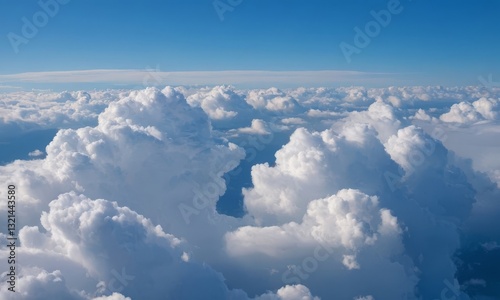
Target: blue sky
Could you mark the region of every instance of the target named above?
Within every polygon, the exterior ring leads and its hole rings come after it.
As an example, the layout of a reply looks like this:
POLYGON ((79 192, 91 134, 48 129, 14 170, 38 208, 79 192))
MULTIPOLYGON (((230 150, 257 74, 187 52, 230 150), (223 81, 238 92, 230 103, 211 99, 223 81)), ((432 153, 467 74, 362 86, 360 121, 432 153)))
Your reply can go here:
MULTIPOLYGON (((224 13, 221 21, 212 0, 153 1, 71 1, 59 7, 59 11, 25 44, 18 45, 19 52, 15 53, 8 36, 10 32, 22 36, 23 16, 31 21, 42 8, 35 2, 3 1, 0 15, 1 25, 0 54, 0 85, 18 85, 22 79, 13 79, 9 76, 17 73, 107 69, 142 69, 159 67, 164 72, 190 71, 264 70, 279 71, 302 71, 329 70, 392 74, 373 83, 360 79, 341 83, 346 84, 386 85, 395 84, 453 85, 478 84, 478 76, 497 75, 500 68, 499 14, 500 1, 446 1, 400 0, 401 12, 392 15, 389 23, 357 54, 352 55, 349 64, 339 46, 342 41, 353 45, 354 27, 364 29, 366 24, 374 19, 370 11, 387 10, 389 1, 300 1, 241 0, 219 0, 228 5, 236 3, 232 10, 224 13)), ((30 81, 23 86, 38 86, 39 82, 30 81)), ((331 83, 317 82, 322 85, 331 83)))

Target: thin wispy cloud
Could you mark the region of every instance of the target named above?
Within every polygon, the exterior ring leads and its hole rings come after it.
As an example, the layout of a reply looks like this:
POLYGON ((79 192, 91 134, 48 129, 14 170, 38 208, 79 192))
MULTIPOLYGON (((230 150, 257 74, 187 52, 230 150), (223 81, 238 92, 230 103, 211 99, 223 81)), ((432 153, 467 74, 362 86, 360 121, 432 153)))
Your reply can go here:
POLYGON ((168 72, 157 69, 126 69, 122 70, 114 69, 83 70, 39 72, 29 72, 4 75, 0 75, 0 82, 9 83, 32 83, 45 84, 84 83, 136 84, 140 84, 145 86, 158 85, 216 85, 222 82, 226 84, 248 86, 268 86, 272 85, 283 86, 294 86, 303 85, 307 86, 344 85, 371 85, 384 84, 388 82, 405 82, 400 78, 401 74, 363 72, 355 71, 333 70, 305 71, 276 71, 254 70, 203 71, 178 71, 168 72))

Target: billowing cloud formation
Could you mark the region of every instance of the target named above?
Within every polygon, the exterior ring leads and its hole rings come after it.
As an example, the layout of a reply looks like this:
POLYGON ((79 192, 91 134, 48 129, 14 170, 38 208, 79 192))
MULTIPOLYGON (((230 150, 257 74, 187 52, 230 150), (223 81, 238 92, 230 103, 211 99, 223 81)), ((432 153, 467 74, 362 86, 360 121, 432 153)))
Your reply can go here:
POLYGON ((401 230, 397 223, 397 219, 387 210, 379 208, 377 198, 366 195, 357 190, 344 190, 330 197, 311 201, 301 223, 290 222, 281 226, 263 227, 243 227, 226 236, 229 253, 233 255, 243 255, 260 252, 272 256, 281 257, 285 256, 288 249, 294 245, 313 245, 318 243, 330 248, 334 248, 338 251, 348 253, 344 255, 344 265, 350 269, 360 268, 355 259, 355 253, 360 251, 362 247, 376 244, 378 239, 397 239, 401 230))
POLYGON ((12 292, 7 289, 8 285, 2 284, 0 291, 1 298, 6 300, 15 299, 31 300, 38 299, 76 299, 83 300, 87 298, 75 291, 70 291, 67 286, 64 278, 59 270, 50 273, 42 269, 27 269, 23 270, 21 275, 18 280, 18 287, 15 293, 12 292))
MULTIPOLYGON (((311 272, 322 274, 345 274, 346 270, 358 270, 362 273, 347 275, 352 279, 371 275, 371 281, 384 280, 383 276, 400 279, 401 284, 384 287, 384 283, 363 292, 382 299, 410 298, 413 289, 426 298, 437 296, 443 289, 443 282, 453 282, 456 269, 450 257, 459 247, 459 226, 470 212, 474 201, 474 192, 461 170, 449 160, 447 151, 437 139, 441 136, 437 133, 432 137, 413 125, 402 127, 408 121, 398 120, 394 108, 378 100, 365 111, 351 113, 345 118, 333 124, 332 128, 321 132, 311 132, 301 127, 291 135, 290 142, 277 152, 275 165, 262 164, 252 167, 253 188, 244 190, 246 208, 255 221, 255 225, 242 227, 226 236, 228 254, 250 257, 257 254, 272 257, 294 267, 283 273, 283 282, 300 282, 313 276, 311 272), (334 249, 329 256, 340 262, 345 269, 338 266, 334 268, 318 267, 323 252, 329 249, 334 249), (436 252, 426 245, 425 236, 431 231, 441 242, 434 245, 444 252, 436 252), (373 280, 372 266, 385 265, 384 274, 373 280), (365 249, 374 249, 378 255, 375 260, 365 249), (428 224, 439 224, 440 230, 432 230, 428 224), (367 201, 371 196, 378 196, 376 201, 367 201), (399 269, 390 264, 398 260, 399 269), (369 215, 357 215, 361 211, 369 215), (324 249, 317 250, 319 244, 324 249)), ((322 297, 356 297, 360 292, 359 288, 343 284, 341 291, 315 286, 313 281, 309 286, 316 289, 322 297)))
POLYGON ((205 92, 197 93, 187 97, 187 102, 192 106, 198 106, 202 108, 207 114, 211 119, 217 120, 234 118, 238 113, 237 111, 233 110, 232 106, 241 106, 241 103, 239 103, 240 97, 236 94, 228 87, 221 86, 223 87, 216 87, 212 89, 205 92))
MULTIPOLYGON (((166 234, 160 226, 154 226, 151 221, 125 207, 119 207, 117 203, 104 200, 92 200, 72 192, 60 196, 49 204, 50 210, 42 214, 41 220, 45 233, 40 232, 39 227, 24 227, 19 233, 22 252, 25 260, 35 262, 47 268, 64 265, 64 260, 70 261, 88 275, 86 281, 94 284, 86 286, 81 282, 74 282, 63 277, 61 271, 29 270, 20 277, 19 288, 22 299, 90 299, 95 296, 99 299, 124 299, 123 293, 133 299, 143 298, 156 299, 163 297, 178 299, 248 299, 243 291, 229 291, 226 287, 222 276, 207 266, 183 259, 182 241, 170 234, 166 234), (36 271, 37 275, 28 275, 36 271)), ((4 285, 2 289, 3 298, 9 299, 10 292, 6 290, 4 285)), ((73 267, 66 265, 66 269, 73 267)))
POLYGON ((128 93, 127 91, 113 90, 108 91, 74 92, 63 92, 59 93, 53 92, 14 92, 2 95, 0 101, 0 123, 2 126, 0 129, 0 136, 14 134, 20 130, 24 131, 37 129, 50 128, 58 128, 79 127, 94 124, 99 114, 106 108, 108 104, 119 99, 128 93))
MULTIPOLYGON (((148 220, 127 208, 118 207, 117 203, 101 200, 92 200, 72 192, 60 196, 50 203, 50 211, 42 214, 41 221, 46 233, 41 233, 37 227, 25 227, 20 231, 21 249, 30 260, 41 258, 40 250, 52 253, 54 261, 60 255, 80 265, 94 280, 95 294, 110 294, 109 292, 119 292, 135 298, 144 297, 152 299, 161 294, 176 298, 182 295, 195 299, 201 299, 203 295, 212 295, 216 298, 224 298, 224 286, 220 275, 203 266, 185 262, 181 259, 182 251, 175 249, 182 241, 164 232, 160 226, 155 226, 148 220), (198 280, 197 289, 193 291, 187 277, 192 274, 199 274, 194 280, 198 280)), ((53 271, 54 273, 38 275, 34 278, 27 276, 23 278, 32 289, 36 288, 33 281, 43 284, 50 282, 59 282, 53 277, 61 277, 61 271, 53 271)), ((46 268, 55 262, 45 261, 46 268)), ((61 278, 59 286, 65 282, 61 278)), ((27 292, 36 295, 35 291, 27 292)))
MULTIPOLYGON (((209 121, 203 111, 191 108, 185 101, 182 95, 167 87, 163 92, 153 89, 130 93, 131 95, 113 103, 98 117, 98 126, 61 130, 47 148, 47 158, 41 161, 24 162, 20 161, 5 167, 10 180, 15 180, 25 192, 25 202, 38 204, 37 209, 26 207, 23 211, 27 213, 42 209, 48 202, 59 194, 73 190, 84 192, 91 197, 101 197, 118 201, 149 216, 157 221, 161 219, 172 221, 166 213, 178 220, 175 224, 184 225, 183 215, 179 213, 178 205, 185 202, 192 206, 193 188, 196 184, 200 185, 218 179, 224 187, 221 176, 236 166, 238 162, 243 156, 242 150, 233 144, 225 146, 215 144, 210 135, 209 121), (160 212, 154 205, 141 205, 144 198, 154 199, 165 211, 160 212), (210 161, 213 168, 207 168, 205 161, 210 161), (160 199, 157 195, 164 195, 160 199), (158 179, 164 183, 159 184, 158 179)), ((208 195, 202 200, 207 202, 203 213, 211 213, 210 209, 214 209, 217 198, 224 190, 222 189, 214 195, 208 195)), ((33 220, 35 216, 28 218, 33 220)))
POLYGON ((48 295, 86 299, 102 293, 108 299, 145 296, 143 289, 147 289, 150 300, 168 294, 177 299, 220 299, 224 298, 247 299, 246 293, 236 290, 229 293, 222 276, 208 267, 189 263, 204 254, 205 248, 196 256, 197 244, 218 231, 208 235, 199 233, 198 229, 208 225, 209 219, 199 216, 215 214, 215 202, 224 189, 224 184, 220 176, 235 167, 243 152, 232 143, 228 146, 216 145, 210 136, 209 120, 202 111, 190 108, 182 95, 169 87, 162 92, 155 89, 133 92, 128 96, 112 103, 99 115, 97 127, 61 130, 47 148, 47 157, 42 160, 25 162, 18 161, 3 168, 2 174, 19 183, 17 187, 25 192, 25 201, 20 203, 23 224, 35 226, 26 226, 20 231, 21 250, 39 268, 38 274, 27 273, 20 276, 20 285, 26 293, 23 297, 30 300, 40 294, 37 289, 52 291, 48 295), (92 195, 106 196, 144 211, 192 242, 185 252, 174 250, 180 240, 163 232, 161 228, 130 209, 105 200, 91 200, 82 195, 78 196, 72 190, 92 195), (223 186, 216 194, 203 193, 203 200, 192 189, 214 181, 223 186), (183 274, 194 277, 208 289, 192 289, 193 284, 183 278, 183 274), (39 224, 35 219, 48 203, 51 211, 43 214, 39 224), (157 200, 158 205, 144 205, 143 199, 157 200), (90 274, 85 280, 78 280, 79 275, 90 274), (206 160, 211 161, 212 168, 206 168, 206 160), (187 212, 181 209, 181 204, 187 204, 187 212), (133 276, 135 284, 126 284, 133 276), (163 184, 158 185, 158 178, 162 178, 163 184), (47 233, 39 230, 40 224, 47 233), (186 226, 191 217, 191 226, 186 226), (59 199, 50 202, 55 196, 59 199))
MULTIPOLYGON (((201 107, 218 126, 221 121, 226 129, 233 129, 249 123, 250 119, 265 118, 261 112, 296 114, 309 109, 312 117, 322 115, 326 117, 341 113, 346 108, 354 108, 358 110, 367 107, 375 101, 384 101, 394 107, 432 109, 444 113, 454 104, 461 102, 471 103, 481 100, 476 104, 478 110, 483 112, 486 119, 491 118, 487 102, 498 102, 500 92, 498 88, 470 87, 400 87, 378 88, 349 87, 327 88, 300 88, 289 90, 269 89, 244 91, 235 89, 229 86, 217 86, 212 88, 177 87, 176 90, 184 94, 191 106, 201 107), (231 123, 225 124, 224 120, 231 123)), ((83 125, 95 125, 97 116, 112 102, 127 96, 131 90, 107 90, 109 91, 67 92, 59 93, 47 91, 36 91, 28 92, 18 91, 1 94, 0 105, 2 133, 13 133, 40 128, 77 128, 83 125)))
POLYGON ((474 123, 483 120, 495 120, 497 116, 497 112, 498 102, 493 99, 488 99, 484 97, 480 99, 471 103, 467 102, 462 102, 453 105, 448 113, 441 115, 440 119, 445 122, 464 123, 474 123))
POLYGON ((286 286, 278 290, 276 294, 269 293, 256 298, 256 300, 319 300, 319 297, 313 297, 310 292, 308 288, 302 285, 294 285, 292 286, 286 286))
POLYGON ((270 130, 264 121, 259 119, 253 119, 250 127, 239 128, 237 131, 240 133, 254 134, 263 135, 270 134, 270 130))
MULTIPOLYGON (((175 299, 436 299, 443 295, 466 299, 477 297, 499 298, 496 277, 478 267, 478 261, 495 265, 500 233, 490 225, 500 216, 498 203, 500 165, 495 150, 497 146, 499 90, 479 87, 396 87, 377 89, 358 87, 279 90, 275 89, 242 91, 226 85, 209 88, 182 87, 133 91, 81 92, 16 92, 1 95, 0 104, 4 132, 18 133, 35 129, 61 128, 46 149, 32 147, 34 160, 19 160, 0 167, 0 180, 15 184, 21 196, 17 204, 19 236, 19 268, 16 297, 23 299, 162 299, 168 297, 175 299), (225 199, 243 207, 241 219, 221 214, 216 210, 228 186, 234 190, 242 187, 242 198, 225 199), (271 153, 260 143, 265 139, 271 153)), ((0 232, 2 270, 7 270, 6 232, 0 232)), ((0 284, 0 298, 12 299, 6 282, 0 284)), ((6 215, 5 207, 0 207, 1 219, 6 215)), ((7 197, 0 188, 0 197, 7 197)))
POLYGON ((352 119, 343 124, 339 133, 332 129, 312 133, 303 128, 297 129, 290 138, 290 142, 276 153, 276 167, 271 167, 267 164, 257 165, 252 168, 252 173, 254 188, 244 191, 245 197, 245 203, 248 210, 259 222, 266 222, 267 218, 277 219, 281 221, 300 220, 306 209, 307 205, 310 201, 331 194, 343 188, 358 188, 362 182, 371 187, 365 191, 376 191, 381 183, 373 178, 380 178, 380 168, 371 161, 370 157, 380 156, 379 165, 390 165, 391 162, 377 138, 382 132, 385 136, 396 130, 398 123, 395 119, 390 108, 376 102, 365 112, 352 114, 352 119), (359 119, 369 123, 353 123, 359 119), (374 126, 380 130, 378 134, 374 126))
POLYGON ((296 111, 300 109, 300 105, 298 104, 297 100, 278 89, 274 88, 271 88, 267 90, 253 90, 249 92, 246 98, 247 103, 251 105, 255 109, 263 109, 274 112, 292 112, 296 111))

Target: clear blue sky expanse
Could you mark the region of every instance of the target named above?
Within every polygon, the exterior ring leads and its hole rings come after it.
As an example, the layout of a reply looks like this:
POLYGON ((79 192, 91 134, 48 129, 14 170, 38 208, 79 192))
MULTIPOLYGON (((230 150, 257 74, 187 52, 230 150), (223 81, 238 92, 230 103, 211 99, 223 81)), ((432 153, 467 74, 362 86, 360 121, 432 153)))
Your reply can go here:
MULTIPOLYGON (((63 5, 59 9, 27 44, 20 44, 16 54, 8 38, 10 31, 22 37, 23 16, 30 20, 42 9, 36 1, 20 1, 0 0, 0 76, 27 72, 38 72, 107 69, 141 69, 158 66, 164 71, 271 70, 278 71, 333 70, 392 73, 410 78, 413 84, 457 85, 468 84, 476 85, 478 76, 500 75, 500 1, 472 1, 400 0, 402 11, 391 16, 391 20, 367 46, 351 56, 351 63, 347 62, 339 46, 342 41, 353 45, 356 25, 363 30, 366 24, 374 19, 369 11, 385 9, 390 1, 368 0, 243 0, 230 11, 226 11, 222 22, 216 11, 213 0, 140 1, 72 0, 63 5)), ((0 85, 16 85, 11 78, 0 77, 0 85)), ((219 0, 224 3, 236 3, 240 0, 219 0)))

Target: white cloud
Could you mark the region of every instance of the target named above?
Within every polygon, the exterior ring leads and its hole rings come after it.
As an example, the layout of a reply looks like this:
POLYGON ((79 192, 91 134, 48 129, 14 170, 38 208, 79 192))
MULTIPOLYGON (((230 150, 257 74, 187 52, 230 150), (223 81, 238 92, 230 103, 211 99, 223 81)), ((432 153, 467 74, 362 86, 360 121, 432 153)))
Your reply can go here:
MULTIPOLYGON (((134 84, 148 85, 152 83, 156 85, 214 85, 222 83, 236 85, 251 85, 266 86, 270 85, 295 86, 300 85, 317 86, 357 82, 358 84, 367 83, 383 83, 390 74, 335 70, 315 71, 265 71, 243 70, 221 71, 162 71, 158 69, 146 68, 142 70, 118 70, 114 69, 108 70, 83 70, 21 73, 16 74, 0 75, 0 83, 7 83, 101 83, 134 84)), ((393 79, 397 81, 397 75, 393 75, 393 79)))
POLYGON ((415 168, 420 167, 428 160, 427 156, 432 155, 436 148, 436 141, 427 136, 422 130, 412 125, 408 127, 398 130, 397 134, 390 137, 385 145, 387 153, 391 156, 391 158, 395 161, 405 170, 407 174, 410 174, 415 168))
POLYGON ((281 226, 259 227, 243 227, 226 235, 227 251, 232 255, 248 255, 254 253, 263 253, 267 255, 278 257, 288 256, 287 252, 290 247, 309 247, 315 244, 320 244, 333 248, 335 252, 350 253, 343 256, 343 264, 350 269, 358 269, 359 265, 356 261, 356 254, 364 247, 377 244, 377 240, 383 236, 398 239, 400 231, 396 218, 389 211, 379 208, 377 197, 370 197, 357 190, 344 190, 339 191, 336 195, 326 198, 311 201, 308 205, 306 213, 303 217, 301 223, 290 222, 281 226))
POLYGON ((305 121, 301 118, 295 117, 291 117, 293 118, 285 118, 281 120, 282 123, 288 125, 301 125, 305 123, 305 121))
MULTIPOLYGON (((189 299, 248 299, 244 292, 236 290, 232 291, 228 290, 223 281, 223 277, 209 267, 184 259, 183 242, 177 238, 164 232, 160 225, 155 226, 151 221, 129 209, 103 199, 92 200, 72 192, 60 196, 49 204, 50 210, 42 214, 43 233, 36 227, 24 227, 20 232, 20 248, 27 261, 34 261, 49 266, 54 258, 61 262, 61 257, 54 256, 44 262, 40 261, 44 254, 55 253, 68 259, 81 267, 95 284, 93 289, 88 284, 82 292, 81 287, 69 286, 59 269, 51 272, 23 267, 18 286, 21 298, 16 297, 11 299, 120 299, 139 298, 158 299, 162 298, 189 299)), ((7 291, 8 283, 2 283, 0 291, 5 299, 10 299, 11 292, 7 291)), ((294 299, 292 295, 282 299, 294 299)), ((3 256, 8 256, 7 251, 3 251, 3 256)), ((283 294, 279 289, 278 295, 283 294)))
POLYGON ((388 95, 387 100, 392 106, 396 107, 400 107, 401 105, 401 101, 398 97, 394 96, 389 96, 388 95))
POLYGON ((211 119, 219 120, 224 119, 229 119, 233 118, 238 115, 238 112, 230 109, 238 109, 241 105, 237 102, 241 102, 240 96, 237 95, 228 87, 221 86, 223 87, 216 87, 210 90, 205 93, 201 92, 191 95, 187 98, 187 102, 192 106, 198 106, 202 108, 207 114, 211 119))
POLYGON ((91 200, 82 195, 70 193, 61 195, 50 203, 50 210, 42 214, 41 222, 47 234, 25 227, 20 231, 21 243, 24 247, 56 252, 80 264, 96 282, 103 282, 95 292, 107 294, 116 290, 123 294, 132 298, 143 297, 154 299, 161 295, 178 298, 182 295, 191 295, 191 299, 202 299, 206 295, 213 295, 217 298, 223 297, 224 293, 229 293, 221 280, 221 276, 210 269, 194 263, 185 262, 182 258, 181 240, 164 232, 161 226, 156 226, 149 220, 125 207, 119 207, 117 203, 104 200, 91 200), (43 245, 26 245, 25 240, 43 240, 43 245), (198 277, 187 280, 191 273, 198 273, 198 277), (192 284, 197 285, 197 291, 191 288, 192 284))
POLYGON ((98 116, 106 107, 110 103, 117 100, 128 93, 124 91, 114 90, 115 91, 65 92, 58 93, 47 91, 40 92, 36 91, 28 92, 19 91, 0 95, 0 122, 3 126, 0 130, 0 134, 7 135, 13 132, 7 132, 6 128, 17 131, 28 131, 33 129, 56 128, 72 128, 95 124, 98 116))
POLYGON ((296 112, 301 109, 299 103, 292 97, 288 95, 284 92, 276 88, 272 88, 265 90, 250 90, 246 98, 247 103, 255 109, 264 109, 269 111, 278 112, 296 112))
POLYGON ((478 100, 471 103, 467 102, 462 102, 453 105, 450 109, 450 111, 442 115, 441 115, 440 119, 445 122, 452 122, 456 123, 469 124, 477 122, 483 120, 495 120, 497 116, 498 112, 494 110, 496 110, 498 106, 498 102, 492 99, 488 99, 483 97, 478 100))
POLYGON ((356 257, 353 255, 343 255, 343 258, 342 263, 350 270, 357 269, 361 268, 356 260, 356 257))
POLYGON ((483 98, 473 102, 472 104, 477 111, 481 114, 483 118, 488 120, 492 120, 496 119, 498 112, 494 110, 497 109, 498 105, 498 101, 496 101, 492 99, 488 99, 483 97, 483 98))
POLYGON ((373 296, 369 295, 367 296, 363 296, 357 297, 353 300, 375 300, 375 298, 373 296))
POLYGON ((252 134, 256 134, 263 135, 270 134, 271 132, 267 125, 263 120, 259 119, 256 119, 252 120, 250 127, 240 128, 237 131, 241 133, 252 134))
MULTIPOLYGON (((144 285, 151 300, 169 295, 178 298, 247 299, 253 296, 259 299, 366 299, 436 298, 455 277, 463 278, 462 289, 486 289, 492 282, 488 274, 469 275, 456 267, 456 253, 470 253, 466 245, 498 245, 500 236, 491 225, 498 217, 498 188, 491 180, 499 181, 495 143, 498 132, 498 91, 471 87, 397 87, 374 89, 359 87, 238 90, 230 86, 209 87, 184 87, 131 91, 81 92, 19 91, 0 94, 1 125, 5 133, 17 126, 12 134, 38 128, 62 128, 47 147, 45 159, 18 161, 0 167, 0 181, 15 183, 23 198, 18 203, 20 272, 19 287, 28 292, 23 299, 36 299, 36 295, 73 299, 135 299, 144 285), (271 139, 272 151, 261 151, 250 172, 238 167, 239 175, 226 182, 222 176, 235 168, 246 153, 237 145, 243 133, 271 139), (243 181, 245 218, 234 218, 217 213, 217 201, 229 185, 243 181), (133 284, 117 286, 120 279, 134 277, 133 284), (430 133, 441 129, 441 136, 430 133), (287 141, 290 127, 295 129, 287 141), (352 282, 363 282, 362 288, 352 282)), ((458 257, 473 267, 473 258, 483 254, 458 257)), ((6 234, 0 233, 1 246, 6 244, 6 234)), ((0 284, 0 293, 6 293, 6 284, 0 284)), ((0 250, 0 258, 7 254, 4 246, 0 250)), ((5 190, 0 189, 0 197, 6 198, 5 190)), ((0 207, 0 215, 5 215, 5 207, 0 207)))
POLYGON ((337 112, 329 111, 324 111, 317 109, 311 109, 307 112, 307 116, 315 118, 321 118, 336 117, 344 115, 345 114, 337 112))
POLYGON ((350 126, 350 124, 355 123, 368 124, 376 130, 379 140, 383 143, 400 128, 401 122, 396 116, 393 108, 389 105, 381 101, 377 101, 372 104, 368 107, 368 110, 359 112, 357 111, 352 112, 346 120, 346 127, 350 126))
POLYGON ((56 270, 51 273, 41 269, 33 268, 31 269, 24 269, 18 279, 16 290, 14 293, 8 290, 8 285, 3 282, 0 286, 0 295, 2 299, 9 300, 11 299, 16 300, 20 299, 24 300, 47 299, 60 299, 83 300, 87 298, 74 291, 70 291, 66 285, 65 280, 60 271, 56 270))
POLYGON ((255 300, 320 300, 320 298, 312 296, 309 290, 306 286, 298 284, 300 285, 288 285, 279 289, 276 294, 270 293, 263 295, 259 297, 255 298, 255 300))
POLYGON ((420 109, 418 109, 418 110, 415 114, 413 118, 417 120, 427 121, 431 121, 432 119, 424 110, 420 109))
POLYGON ((111 295, 107 296, 102 296, 94 298, 93 300, 131 300, 131 298, 127 297, 124 296, 116 292, 111 295))
POLYGON ((44 155, 44 152, 38 149, 37 149, 33 151, 28 153, 29 156, 32 157, 38 157, 44 155))
POLYGON ((448 113, 441 115, 440 119, 445 122, 466 123, 472 123, 476 122, 480 120, 481 116, 470 103, 465 102, 461 102, 461 103, 453 105, 448 113))
MULTIPOLYGON (((222 176, 234 168, 244 156, 244 151, 232 143, 218 144, 211 135, 209 120, 201 109, 190 107, 181 94, 170 88, 161 91, 151 88, 141 91, 133 91, 130 95, 112 103, 98 116, 98 124, 94 127, 60 130, 46 149, 47 158, 35 161, 19 161, 0 168, 0 178, 9 182, 14 181, 23 192, 23 202, 19 204, 22 224, 37 225, 40 211, 44 209, 49 202, 60 194, 76 190, 94 198, 104 198, 117 201, 165 226, 170 226, 173 233, 189 238, 195 245, 197 239, 206 238, 196 228, 210 224, 208 216, 215 214, 216 201, 226 188, 222 176), (218 189, 213 193, 211 187, 214 183, 218 189), (148 205, 144 205, 144 199, 148 199, 148 205), (192 226, 186 226, 190 221, 192 226)), ((223 236, 215 230, 214 235, 223 236)), ((207 253, 200 250, 200 255, 207 253)))

